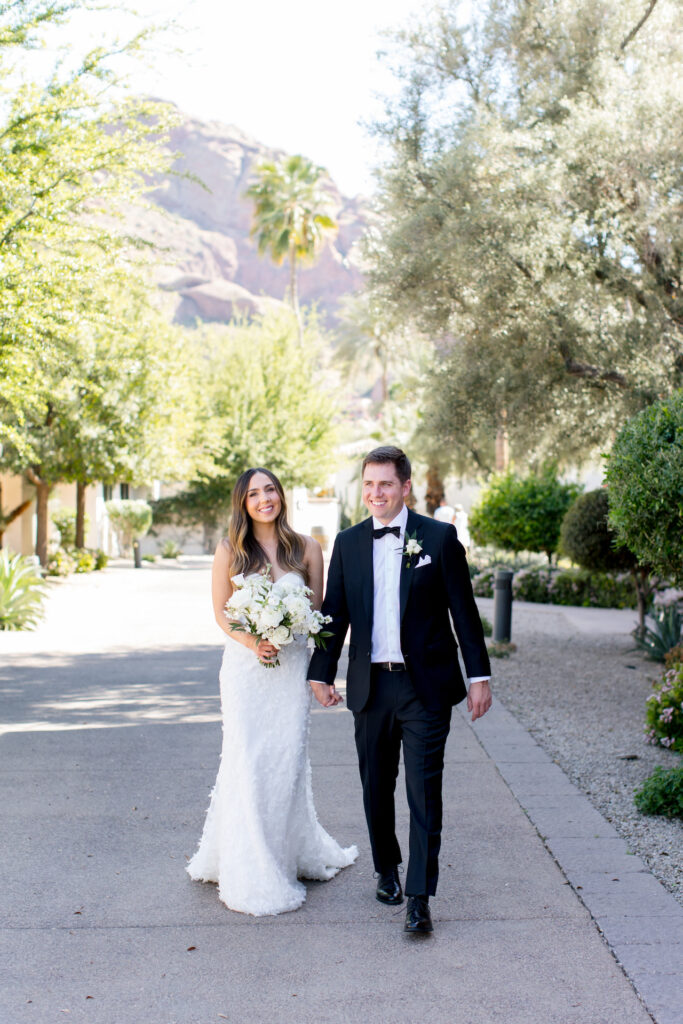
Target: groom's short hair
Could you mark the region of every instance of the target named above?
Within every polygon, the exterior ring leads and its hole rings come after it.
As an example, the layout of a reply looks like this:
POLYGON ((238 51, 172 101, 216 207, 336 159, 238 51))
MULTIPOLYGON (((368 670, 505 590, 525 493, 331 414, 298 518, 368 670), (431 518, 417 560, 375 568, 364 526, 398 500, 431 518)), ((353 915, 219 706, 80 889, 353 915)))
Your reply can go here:
POLYGON ((406 454, 399 447, 388 445, 375 448, 365 456, 362 465, 362 476, 367 465, 371 463, 393 463, 398 477, 402 484, 411 479, 411 464, 406 454))

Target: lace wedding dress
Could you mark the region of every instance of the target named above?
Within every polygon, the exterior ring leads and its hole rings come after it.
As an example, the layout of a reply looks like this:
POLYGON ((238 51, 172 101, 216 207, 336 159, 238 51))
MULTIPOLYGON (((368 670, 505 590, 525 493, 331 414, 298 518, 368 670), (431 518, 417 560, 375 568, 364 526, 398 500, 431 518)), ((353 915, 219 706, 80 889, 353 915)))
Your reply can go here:
POLYGON ((279 652, 280 667, 265 668, 250 649, 228 637, 220 673, 223 736, 221 760, 199 847, 187 868, 192 879, 218 883, 219 898, 233 910, 260 916, 295 910, 303 904, 307 893, 299 878, 328 880, 357 858, 357 847, 342 848, 319 824, 313 801, 308 749, 311 693, 306 678, 309 654, 305 640, 299 639, 279 652))

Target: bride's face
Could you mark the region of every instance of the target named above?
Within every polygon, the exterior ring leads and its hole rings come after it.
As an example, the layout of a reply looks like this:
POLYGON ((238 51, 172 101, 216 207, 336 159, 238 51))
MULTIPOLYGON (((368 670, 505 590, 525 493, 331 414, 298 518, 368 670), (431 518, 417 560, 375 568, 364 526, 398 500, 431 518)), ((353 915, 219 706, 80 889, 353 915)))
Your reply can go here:
POLYGON ((257 472, 250 479, 246 499, 246 511, 254 521, 264 523, 274 522, 281 511, 281 501, 276 486, 266 474, 257 472))

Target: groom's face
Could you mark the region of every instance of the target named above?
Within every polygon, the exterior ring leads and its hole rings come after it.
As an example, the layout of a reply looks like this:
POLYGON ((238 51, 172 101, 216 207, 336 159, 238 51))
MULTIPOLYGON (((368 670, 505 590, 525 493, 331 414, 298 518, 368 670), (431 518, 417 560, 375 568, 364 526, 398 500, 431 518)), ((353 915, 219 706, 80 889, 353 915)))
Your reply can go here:
POLYGON ((391 462, 385 463, 368 463, 363 473, 362 488, 362 499, 371 514, 384 524, 389 524, 396 517, 403 507, 405 498, 410 490, 410 481, 402 483, 397 475, 395 465, 391 462))

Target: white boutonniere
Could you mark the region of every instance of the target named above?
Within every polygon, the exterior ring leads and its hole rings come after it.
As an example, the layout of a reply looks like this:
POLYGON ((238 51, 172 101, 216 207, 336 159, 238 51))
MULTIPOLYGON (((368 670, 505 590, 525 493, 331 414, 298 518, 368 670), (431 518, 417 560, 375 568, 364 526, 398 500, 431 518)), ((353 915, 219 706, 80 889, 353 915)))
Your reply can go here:
POLYGON ((417 557, 422 551, 422 545, 415 535, 410 535, 406 534, 406 542, 403 550, 403 554, 406 555, 406 567, 409 568, 414 562, 417 557))

